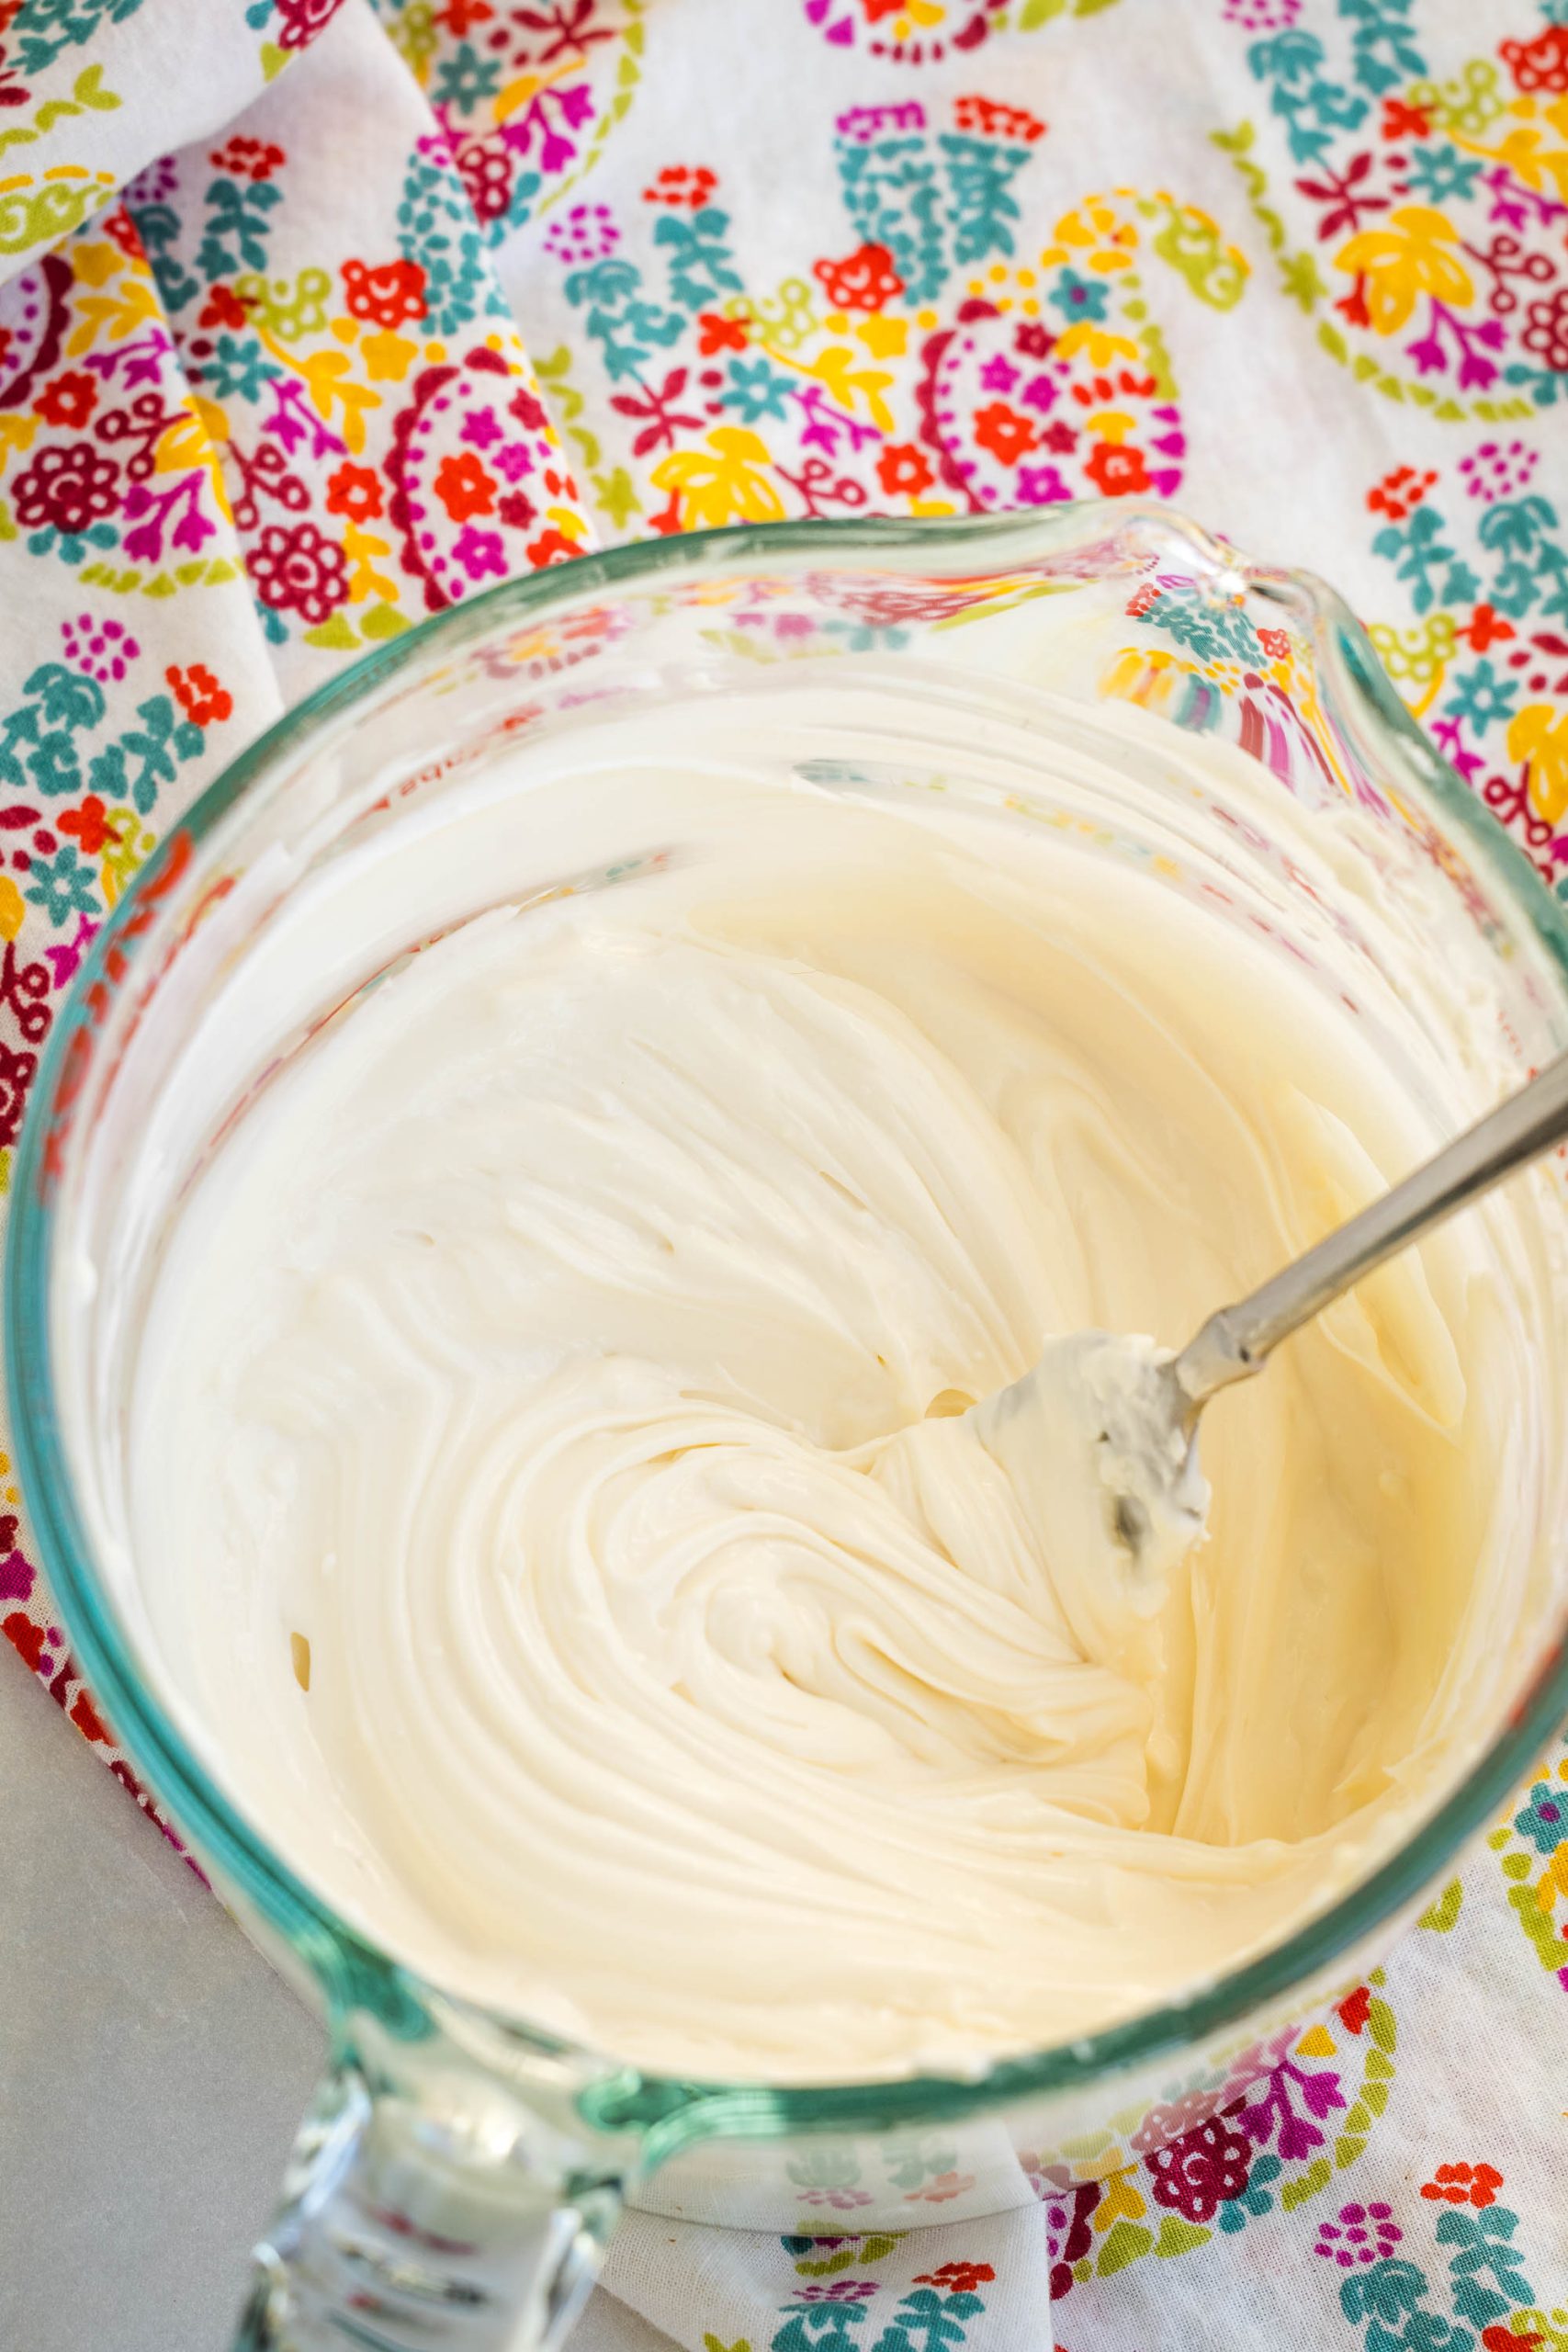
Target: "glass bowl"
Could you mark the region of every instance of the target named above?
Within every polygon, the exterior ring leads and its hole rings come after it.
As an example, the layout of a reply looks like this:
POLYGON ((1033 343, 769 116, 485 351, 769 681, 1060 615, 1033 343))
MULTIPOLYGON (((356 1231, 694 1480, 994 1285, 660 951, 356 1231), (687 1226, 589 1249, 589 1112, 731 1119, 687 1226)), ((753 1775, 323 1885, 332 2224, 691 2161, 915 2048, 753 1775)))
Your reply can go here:
MULTIPOLYGON (((1506 1720, 1480 1727, 1467 1768, 1409 1839, 1278 1946, 1125 2023, 958 2075, 787 2087, 660 2079, 427 1984, 303 1883, 225 1793, 212 1758, 148 1674, 120 1525, 127 1380, 139 1315, 167 1219, 199 1159, 277 1062, 419 940, 536 881, 519 826, 496 857, 433 866, 415 938, 372 922, 311 965, 308 1018, 264 986, 233 994, 375 836, 401 841, 501 775, 599 755, 657 703, 707 729, 732 708, 775 759, 897 791, 975 786, 1023 822, 1065 826, 1103 857, 1134 862, 1272 941, 1378 981, 1380 899, 1429 928, 1432 958, 1492 1009, 1520 1077, 1568 1045, 1568 922, 1529 867, 1408 719, 1345 605, 1312 577, 1250 562, 1165 508, 1117 502, 980 522, 802 524, 681 537, 585 559, 472 598, 371 655, 294 710, 227 770, 164 842, 98 937, 49 1045, 14 1179, 6 1268, 6 1362, 21 1475, 46 1567, 76 1651, 110 1720, 243 1923, 328 2019, 333 2056, 258 2258, 239 2340, 250 2346, 540 2346, 561 2341, 624 2200, 687 2218, 795 2233, 915 2225, 1009 2209, 1106 2174, 1244 2096, 1320 2005, 1348 1989, 1443 1878, 1568 1711, 1562 1622, 1538 1626, 1506 1720), (1111 716, 1160 789, 1158 820, 1132 823, 1114 791, 1053 782, 1039 747, 1065 736, 1097 746, 1111 716), (1347 808, 1359 813, 1338 853, 1359 864, 1359 917, 1325 908, 1289 847, 1301 823, 1337 841, 1347 808), (192 1040, 219 1017, 224 1048, 206 1088, 190 1081, 192 1040), (933 2204, 908 2192, 932 2167, 957 2184, 933 2204)), ((1438 999, 1410 1014, 1440 1057, 1444 1019, 1438 999)))

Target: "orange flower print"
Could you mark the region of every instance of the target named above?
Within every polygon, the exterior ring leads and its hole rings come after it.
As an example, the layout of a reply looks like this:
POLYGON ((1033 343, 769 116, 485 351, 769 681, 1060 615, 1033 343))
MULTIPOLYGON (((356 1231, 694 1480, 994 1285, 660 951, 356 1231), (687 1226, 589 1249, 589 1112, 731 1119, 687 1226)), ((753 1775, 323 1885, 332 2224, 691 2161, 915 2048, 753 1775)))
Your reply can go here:
POLYGON ((1142 451, 1130 444, 1098 443, 1085 461, 1084 470, 1105 497, 1142 493, 1152 488, 1142 451))
POLYGON ((1497 614, 1490 603, 1483 602, 1477 605, 1468 624, 1455 632, 1477 653, 1486 652, 1494 644, 1515 638, 1517 633, 1513 624, 1497 614))
POLYGON ((197 323, 203 330, 220 326, 232 330, 243 328, 247 322, 248 313, 245 306, 229 287, 220 284, 213 287, 198 316, 197 323))
POLYGON ((1495 2203, 1497 2191, 1504 2184, 1504 2176, 1486 2162, 1474 2165, 1462 2162, 1438 2165, 1434 2178, 1423 2183, 1420 2193, 1424 2199, 1483 2209, 1495 2203))
POLYGON ((477 515, 493 513, 498 483, 473 451, 468 450, 444 458, 436 471, 434 489, 453 523, 462 523, 477 515))
POLYGON ((1393 521, 1402 520, 1421 502, 1438 479, 1437 471, 1429 469, 1420 473, 1413 467, 1403 465, 1391 470, 1366 494, 1369 510, 1384 514, 1393 521))
POLYGON ((716 176, 708 167, 676 164, 662 168, 652 183, 642 190, 644 201, 694 210, 702 209, 717 187, 716 176))
POLYGON ((876 462, 878 478, 884 491, 892 496, 900 493, 917 494, 928 490, 934 481, 933 470, 923 453, 912 444, 886 446, 879 454, 876 462))
POLYGON ((560 530, 553 526, 526 546, 528 560, 536 568, 543 568, 551 564, 574 558, 579 552, 577 546, 560 530))
POLYGON ((1020 107, 1005 105, 977 95, 959 96, 955 101, 954 115, 958 130, 1034 143, 1043 136, 1048 125, 1020 107))
POLYGON ((96 379, 85 370, 67 370, 51 379, 37 396, 35 403, 39 414, 50 424, 79 429, 86 424, 96 404, 98 390, 96 379))
POLYGON ((108 821, 106 805, 97 794, 89 794, 77 808, 64 811, 56 821, 60 831, 74 839, 85 855, 90 858, 97 856, 107 843, 119 839, 118 829, 108 821))
POLYGON ((372 468, 344 461, 329 476, 324 502, 328 512, 361 523, 379 517, 383 512, 383 494, 380 478, 372 468))
POLYGON ((1038 433, 1033 422, 1000 399, 976 412, 974 419, 975 441, 1005 466, 1015 466, 1022 456, 1038 446, 1038 433))
POLYGON ((711 356, 724 350, 744 352, 749 346, 750 322, 740 318, 730 319, 709 311, 698 315, 699 343, 698 346, 700 356, 711 356))
POLYGON ((812 270, 832 306, 841 311, 876 312, 904 289, 904 283, 897 269, 891 251, 880 243, 864 243, 844 258, 815 261, 812 270))
POLYGON ((200 728, 231 718, 233 707, 231 695, 205 664, 197 662, 185 669, 172 665, 165 671, 165 679, 190 721, 200 728))

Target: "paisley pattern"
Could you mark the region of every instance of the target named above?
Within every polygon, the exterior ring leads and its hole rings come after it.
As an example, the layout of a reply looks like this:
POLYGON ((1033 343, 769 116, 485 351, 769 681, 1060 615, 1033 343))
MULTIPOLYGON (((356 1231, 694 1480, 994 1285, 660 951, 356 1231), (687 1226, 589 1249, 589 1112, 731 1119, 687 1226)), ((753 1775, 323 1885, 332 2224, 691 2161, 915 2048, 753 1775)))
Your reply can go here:
MULTIPOLYGON (((187 798, 297 694, 448 601, 603 540, 800 514, 976 515, 1077 497, 1171 496, 1252 548, 1327 571, 1366 617, 1400 695, 1560 895, 1568 884, 1568 6, 1554 0, 1184 0, 1178 41, 1169 0, 778 0, 755 35, 698 0, 189 0, 190 72, 173 87, 151 69, 153 0, 0 0, 0 563, 11 586, 0 730, 0 1192, 57 1006, 98 925, 187 798), (345 176, 343 123, 375 121, 345 176)), ((1231 2075, 1025 2168, 1032 2202, 1010 2218, 956 2221, 975 2186, 942 2133, 916 2135, 869 2184, 841 2150, 791 2159, 792 2234, 742 2241, 636 2218, 611 2257, 611 2290, 691 2352, 960 2352, 1023 2342, 1080 2352, 1186 2341, 1417 2352, 1568 2352, 1558 2098, 1547 2063, 1568 1981, 1568 1756, 1552 1752, 1398 1951, 1303 2030, 1238 2055, 1231 2075), (908 2218, 874 2233, 860 2218, 874 2197, 908 2218)), ((1238 740, 1284 770, 1315 756, 1283 631, 1224 632, 1165 575, 1135 588, 1126 651, 1103 686, 1238 740)), ((167 1836, 72 1659, 0 1454, 0 1632, 167 1836)), ((591 658, 615 616, 530 623, 497 660, 530 677, 591 658)), ((901 626, 893 594, 842 616, 846 643, 901 626)), ((609 2298, 584 2326, 583 2352, 620 2344, 609 2298)), ((783 622, 761 611, 727 616, 753 643, 783 622)))

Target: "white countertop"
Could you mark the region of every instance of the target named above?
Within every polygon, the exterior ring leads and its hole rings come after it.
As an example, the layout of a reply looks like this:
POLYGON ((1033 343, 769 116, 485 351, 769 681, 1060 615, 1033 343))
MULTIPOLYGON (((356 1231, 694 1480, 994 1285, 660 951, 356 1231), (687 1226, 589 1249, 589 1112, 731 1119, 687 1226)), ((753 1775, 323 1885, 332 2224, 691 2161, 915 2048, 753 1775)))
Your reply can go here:
POLYGON ((0 2344, 8 2352, 227 2352, 248 2268, 248 2247, 264 2224, 322 2055, 321 2031, 121 1789, 18 1660, 0 1654, 0 2344))

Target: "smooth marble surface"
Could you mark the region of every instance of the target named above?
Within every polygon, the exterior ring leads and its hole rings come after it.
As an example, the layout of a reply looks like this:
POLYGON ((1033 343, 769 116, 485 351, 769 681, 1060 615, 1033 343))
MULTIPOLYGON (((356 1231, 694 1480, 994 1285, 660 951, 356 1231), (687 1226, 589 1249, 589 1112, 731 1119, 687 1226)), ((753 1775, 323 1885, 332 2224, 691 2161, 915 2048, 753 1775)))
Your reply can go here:
POLYGON ((321 2031, 9 1652, 0 1647, 0 2345, 7 2352, 227 2352, 253 2242, 267 2217, 288 2150, 321 2060, 321 2031))

